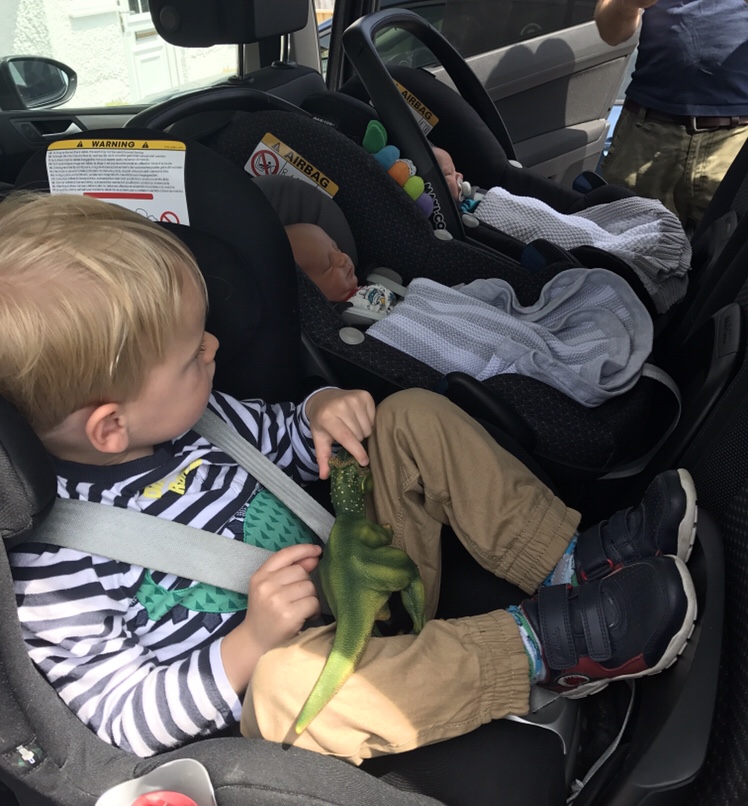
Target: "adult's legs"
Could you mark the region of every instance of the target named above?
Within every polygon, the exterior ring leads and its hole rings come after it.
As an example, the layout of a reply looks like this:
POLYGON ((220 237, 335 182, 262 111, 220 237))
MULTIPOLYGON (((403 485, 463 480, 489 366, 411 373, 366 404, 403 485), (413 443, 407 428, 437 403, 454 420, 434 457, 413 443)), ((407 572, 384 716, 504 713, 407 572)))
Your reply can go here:
POLYGON ((660 200, 666 207, 676 214, 688 232, 692 232, 700 221, 716 189, 748 136, 748 125, 712 131, 689 133, 685 126, 648 120, 636 113, 624 109, 617 124, 610 150, 602 166, 602 174, 609 183, 623 185, 639 195, 660 200))

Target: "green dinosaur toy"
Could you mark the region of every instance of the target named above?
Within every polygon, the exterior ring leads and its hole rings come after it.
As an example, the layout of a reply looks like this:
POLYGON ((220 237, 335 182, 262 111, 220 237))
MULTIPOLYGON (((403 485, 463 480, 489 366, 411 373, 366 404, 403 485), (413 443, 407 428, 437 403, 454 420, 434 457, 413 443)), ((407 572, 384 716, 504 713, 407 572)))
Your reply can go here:
POLYGON ((296 734, 301 734, 353 673, 366 648, 376 620, 389 618, 388 599, 393 592, 400 591, 404 605, 412 620, 414 632, 419 633, 424 623, 424 587, 416 565, 405 552, 391 545, 392 531, 390 527, 377 525, 368 520, 365 513, 365 496, 372 488, 372 477, 368 467, 362 467, 346 450, 342 450, 330 460, 331 496, 336 518, 319 565, 319 573, 323 592, 337 621, 336 631, 331 651, 319 677, 301 710, 294 727, 296 734))

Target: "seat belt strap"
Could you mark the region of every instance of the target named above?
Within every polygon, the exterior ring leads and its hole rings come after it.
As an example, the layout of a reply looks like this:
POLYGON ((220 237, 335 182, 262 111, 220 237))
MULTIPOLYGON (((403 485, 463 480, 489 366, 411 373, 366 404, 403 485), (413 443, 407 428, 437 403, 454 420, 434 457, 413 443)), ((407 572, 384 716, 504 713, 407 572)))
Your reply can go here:
POLYGON ((322 541, 326 543, 334 521, 334 517, 285 473, 214 413, 207 410, 193 429, 229 455, 268 490, 280 500, 318 535, 322 541))
MULTIPOLYGON (((48 517, 32 534, 30 541, 66 547, 198 581, 246 594, 250 576, 273 554, 267 550, 193 527, 153 516, 144 517, 142 513, 85 501, 61 499, 56 501, 48 517)), ((288 476, 214 413, 207 411, 193 429, 229 455, 269 491, 285 504, 326 543, 335 518, 288 476)))
POLYGON ((645 363, 642 370, 642 377, 647 377, 664 385, 674 396, 676 403, 676 412, 667 429, 653 447, 642 456, 628 464, 616 470, 602 476, 601 479, 608 480, 630 477, 641 472, 660 449, 679 423, 682 412, 682 399, 680 391, 677 385, 670 375, 660 368, 652 364, 645 363))
POLYGON ((272 555, 270 551, 203 530, 138 512, 86 501, 58 499, 43 523, 33 531, 28 541, 60 546, 205 583, 246 595, 250 576, 272 555))

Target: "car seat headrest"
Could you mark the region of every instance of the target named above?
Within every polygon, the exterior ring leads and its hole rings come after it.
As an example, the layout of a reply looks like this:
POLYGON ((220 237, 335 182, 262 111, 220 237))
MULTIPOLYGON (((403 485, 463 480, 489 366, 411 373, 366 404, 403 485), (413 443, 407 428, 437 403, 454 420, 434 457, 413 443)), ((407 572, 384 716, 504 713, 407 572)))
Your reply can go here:
POLYGON ((247 44, 302 29, 307 23, 309 8, 308 0, 285 0, 281 3, 276 0, 244 0, 240 3, 230 0, 150 0, 150 11, 156 30, 161 37, 172 45, 187 47, 207 47, 218 44, 247 44))
POLYGON ((262 190, 284 226, 298 223, 315 224, 323 229, 336 243, 341 250, 349 255, 357 267, 358 257, 355 242, 349 225, 342 211, 333 200, 308 183, 288 176, 277 175, 255 177, 254 182, 262 190))
POLYGON ((7 544, 11 545, 28 536, 34 527, 42 521, 51 508, 56 496, 56 478, 51 458, 34 432, 16 408, 4 399, 0 397, 0 533, 7 544))

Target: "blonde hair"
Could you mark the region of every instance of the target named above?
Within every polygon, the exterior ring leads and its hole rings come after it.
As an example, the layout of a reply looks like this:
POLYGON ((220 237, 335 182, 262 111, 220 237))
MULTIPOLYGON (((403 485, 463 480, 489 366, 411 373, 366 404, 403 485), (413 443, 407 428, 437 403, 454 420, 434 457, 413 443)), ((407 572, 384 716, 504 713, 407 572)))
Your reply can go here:
POLYGON ((83 196, 24 194, 13 195, 0 204, 0 393, 18 407, 39 435, 47 433, 70 414, 90 404, 125 400, 138 393, 150 369, 161 361, 182 315, 182 288, 187 277, 206 295, 204 281, 190 252, 175 236, 138 214, 118 206, 83 196))

